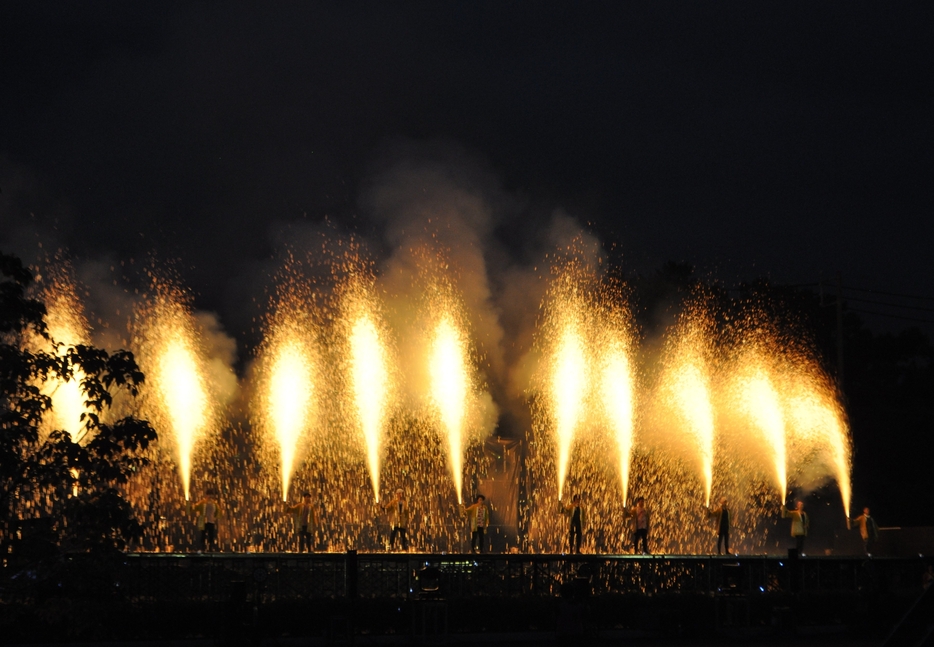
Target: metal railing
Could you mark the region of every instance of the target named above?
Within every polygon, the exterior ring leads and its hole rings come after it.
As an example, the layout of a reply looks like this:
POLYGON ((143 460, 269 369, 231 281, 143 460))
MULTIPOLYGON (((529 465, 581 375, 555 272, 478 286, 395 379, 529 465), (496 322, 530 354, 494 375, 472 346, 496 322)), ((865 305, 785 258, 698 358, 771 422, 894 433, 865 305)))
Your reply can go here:
POLYGON ((243 582, 267 601, 347 598, 350 592, 361 598, 405 598, 420 592, 419 573, 428 566, 437 571, 440 590, 447 599, 486 597, 557 597, 564 584, 583 586, 590 595, 622 594, 659 595, 663 594, 758 595, 769 593, 835 593, 871 590, 908 591, 919 587, 922 574, 930 560, 921 558, 853 558, 825 557, 790 559, 760 556, 729 558, 698 556, 610 556, 381 554, 330 553, 324 554, 221 554, 206 555, 128 554, 115 582, 124 597, 141 602, 222 601, 228 597, 233 582, 243 582))

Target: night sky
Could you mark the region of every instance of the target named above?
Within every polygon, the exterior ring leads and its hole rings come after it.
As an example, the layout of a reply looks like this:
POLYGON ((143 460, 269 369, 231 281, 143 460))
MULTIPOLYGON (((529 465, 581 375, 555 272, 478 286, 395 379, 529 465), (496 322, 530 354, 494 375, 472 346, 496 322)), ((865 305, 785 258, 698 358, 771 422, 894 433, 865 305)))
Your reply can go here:
POLYGON ((104 3, 30 2, 0 4, 0 248, 31 262, 61 247, 78 262, 106 268, 149 258, 174 260, 199 309, 215 312, 244 355, 249 355, 257 309, 285 243, 300 245, 321 230, 360 236, 378 260, 390 257, 425 210, 405 214, 420 177, 435 200, 464 192, 479 199, 482 219, 463 218, 477 236, 494 300, 506 294, 506 272, 540 263, 561 230, 581 229, 623 259, 626 273, 650 273, 669 260, 691 263, 706 275, 731 283, 763 276, 794 285, 841 279, 871 302, 897 295, 927 297, 897 301, 902 309, 869 302, 850 306, 891 316, 861 315, 874 330, 896 331, 911 324, 934 331, 934 217, 934 5, 877 3, 569 3, 497 2, 104 3), (419 169, 399 188, 399 169, 419 169))

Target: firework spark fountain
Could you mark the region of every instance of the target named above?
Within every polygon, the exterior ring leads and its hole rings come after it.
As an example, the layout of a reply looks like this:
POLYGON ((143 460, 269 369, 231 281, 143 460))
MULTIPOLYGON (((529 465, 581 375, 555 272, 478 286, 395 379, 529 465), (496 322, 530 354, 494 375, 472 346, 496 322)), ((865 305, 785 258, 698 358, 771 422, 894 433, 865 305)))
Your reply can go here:
MULTIPOLYGON (((544 315, 536 349, 541 359, 534 383, 536 390, 533 434, 543 433, 543 444, 533 437, 532 470, 550 475, 553 468, 556 474, 557 492, 551 494, 551 483, 543 484, 543 490, 563 501, 568 490, 591 497, 593 509, 604 519, 621 518, 629 495, 632 466, 636 448, 637 397, 633 322, 628 309, 625 286, 612 277, 598 277, 598 270, 577 247, 571 247, 553 268, 554 278, 543 305, 544 315)), ((537 527, 535 542, 552 550, 558 537, 548 527, 553 507, 534 512, 530 524, 537 527)), ((597 532, 614 544, 619 537, 618 529, 608 525, 597 532)))
POLYGON ((161 398, 169 414, 179 453, 178 459, 184 487, 186 500, 190 499, 190 482, 191 462, 195 444, 206 423, 205 413, 207 398, 203 381, 199 374, 195 352, 189 340, 179 333, 166 340, 165 345, 157 363, 155 374, 161 398))
MULTIPOLYGON (((852 490, 850 473, 851 449, 846 419, 835 392, 828 380, 813 364, 807 372, 801 372, 794 376, 788 400, 789 416, 793 430, 795 454, 803 458, 808 457, 813 461, 830 469, 838 484, 845 513, 849 515, 852 490)), ((824 473, 819 467, 817 474, 824 473)))
POLYGON ((711 384, 708 360, 710 338, 705 314, 689 307, 670 342, 662 386, 663 400, 679 421, 682 430, 692 442, 698 458, 705 492, 705 505, 709 506, 713 479, 715 416, 711 393, 711 384))
POLYGON ((447 315, 441 318, 434 330, 430 354, 431 398, 440 415, 441 422, 446 432, 451 471, 458 502, 462 503, 463 456, 465 441, 464 427, 470 386, 466 339, 451 317, 447 315))
POLYGON ((305 341, 296 335, 285 333, 286 339, 274 343, 272 353, 275 358, 272 363, 267 404, 267 414, 272 421, 280 454, 280 471, 282 483, 282 496, 284 501, 288 500, 289 487, 294 466, 299 442, 302 434, 307 428, 310 404, 314 390, 314 384, 309 366, 310 356, 305 341))
POLYGON ((317 353, 315 349, 314 331, 317 327, 307 305, 311 302, 308 291, 298 278, 287 274, 281 281, 273 313, 268 317, 264 341, 258 357, 261 373, 260 408, 263 413, 259 423, 278 450, 282 500, 287 501, 293 473, 303 445, 302 441, 313 425, 315 409, 317 353))
POLYGON ((447 457, 447 466, 457 503, 464 503, 463 490, 468 451, 476 446, 470 444, 492 426, 489 415, 494 409, 488 395, 482 388, 475 362, 474 347, 462 292, 458 288, 456 273, 452 273, 445 253, 432 245, 426 245, 415 250, 415 263, 418 269, 417 296, 418 308, 409 310, 413 317, 405 325, 419 342, 411 366, 414 375, 409 384, 421 410, 419 417, 432 428, 447 457))
MULTIPOLYGON (((415 258, 419 275, 405 274, 404 288, 394 292, 358 257, 344 266, 331 297, 292 276, 280 284, 272 300, 258 352, 250 424, 220 436, 217 381, 207 360, 204 323, 192 316, 187 295, 172 282, 157 279, 137 312, 132 347, 147 378, 143 411, 173 448, 173 459, 158 461, 157 487, 135 493, 134 506, 149 509, 169 540, 150 540, 150 547, 192 546, 174 470, 179 470, 186 500, 206 476, 231 495, 229 535, 237 550, 272 550, 291 540, 288 518, 267 500, 300 488, 319 492, 324 532, 332 549, 379 546, 381 531, 372 519, 372 495, 379 502, 381 484, 427 494, 412 498, 413 517, 425 521, 411 533, 423 547, 455 547, 460 530, 449 523, 455 499, 462 503, 465 484, 493 478, 490 460, 473 441, 496 424, 496 407, 484 389, 471 338, 470 316, 454 286, 456 273, 432 251, 415 258), (254 457, 250 434, 258 432, 271 441, 254 457), (306 450, 316 460, 301 461, 306 450)), ((541 358, 533 375, 533 425, 528 447, 529 545, 550 551, 564 544, 562 525, 556 521, 555 501, 576 492, 588 498, 594 545, 615 552, 625 546, 618 528, 630 495, 644 495, 652 510, 658 552, 705 550, 702 507, 685 505, 685 500, 722 494, 737 502, 736 540, 749 551, 766 549, 763 519, 776 516, 776 503, 764 493, 795 486, 806 492, 835 477, 847 513, 851 496, 848 426, 836 389, 814 360, 754 314, 740 324, 693 300, 667 336, 655 390, 643 393, 638 376, 655 374, 650 352, 640 350, 624 292, 597 268, 573 259, 555 270, 531 357, 541 358), (720 362, 721 342, 738 331, 729 364, 720 362)), ((51 336, 68 345, 88 342, 87 327, 73 286, 56 284, 46 297, 51 336)), ((79 394, 76 409, 61 399, 68 381, 52 393, 56 427, 72 430, 83 406, 79 394)))
POLYGON ((362 434, 367 466, 375 499, 379 503, 381 461, 383 444, 389 413, 389 407, 392 385, 387 344, 387 334, 382 319, 379 305, 374 296, 372 278, 358 269, 343 288, 343 327, 345 331, 347 362, 354 411, 358 427, 362 434))
POLYGON ((629 345, 623 336, 615 335, 605 347, 605 352, 601 374, 601 392, 605 411, 614 432, 619 453, 619 465, 624 507, 627 501, 630 471, 634 441, 634 378, 629 345))
POLYGON ((550 394, 554 404, 555 427, 558 449, 558 499, 562 499, 564 484, 567 476, 569 463, 576 430, 581 421, 584 409, 584 400, 588 386, 588 371, 585 342, 579 321, 571 315, 564 322, 554 353, 550 394))
POLYGON ((541 395, 548 427, 556 449, 557 499, 562 500, 577 431, 585 419, 587 401, 591 387, 591 364, 588 352, 590 344, 589 323, 593 313, 587 298, 593 278, 576 258, 571 258, 566 264, 554 266, 555 278, 544 302, 544 320, 539 339, 543 360, 539 375, 541 395))
POLYGON ((776 487, 782 500, 787 490, 786 427, 782 399, 768 368, 761 357, 748 357, 739 370, 735 389, 739 409, 742 413, 762 435, 768 446, 772 460, 776 487))
POLYGON ((196 448, 213 429, 217 404, 212 396, 206 368, 207 360, 197 325, 191 313, 186 295, 175 283, 153 277, 152 296, 137 311, 137 327, 134 344, 140 366, 149 378, 147 383, 152 385, 143 408, 147 416, 160 430, 169 429, 174 442, 176 463, 179 471, 186 500, 190 499, 192 465, 196 448))

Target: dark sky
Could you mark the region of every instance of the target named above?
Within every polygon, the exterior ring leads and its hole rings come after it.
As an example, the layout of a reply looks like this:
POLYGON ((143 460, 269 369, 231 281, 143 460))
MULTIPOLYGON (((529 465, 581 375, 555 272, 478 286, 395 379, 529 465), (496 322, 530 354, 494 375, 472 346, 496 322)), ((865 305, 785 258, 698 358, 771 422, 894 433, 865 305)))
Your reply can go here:
MULTIPOLYGON (((283 226, 328 217, 339 227, 369 235, 381 225, 360 207, 360 191, 387 141, 442 141, 469 151, 518 203, 493 232, 509 249, 560 208, 621 250, 631 271, 649 271, 667 260, 684 260, 731 280, 763 275, 800 283, 831 279, 840 271, 847 286, 916 295, 934 295, 931 253, 934 198, 934 6, 881 3, 559 3, 488 2, 110 3, 4 3, 0 17, 0 246, 28 258, 35 252, 36 234, 80 257, 139 258, 149 253, 179 259, 202 307, 215 310, 236 329, 243 293, 231 284, 275 252, 283 226)), ((903 316, 934 319, 923 311, 885 309, 903 316)), ((876 320, 879 325, 902 325, 901 320, 876 320)))
POLYGON ((511 324, 504 304, 522 307, 522 293, 500 269, 539 263, 557 211, 621 252, 626 272, 651 272, 668 260, 685 261, 729 283, 765 275, 787 283, 811 283, 842 276, 851 303, 877 331, 919 324, 934 333, 934 4, 877 3, 497 2, 194 2, 1 2, 0 13, 0 249, 33 260, 61 246, 79 261, 117 267, 130 259, 174 259, 199 308, 214 311, 244 352, 275 255, 326 220, 336 236, 355 231, 386 258, 404 227, 432 210, 400 215, 420 189, 418 178, 433 178, 431 207, 444 211, 444 196, 480 196, 464 232, 474 225, 506 331, 523 328, 521 313, 511 324), (438 162, 404 189, 373 178, 425 156, 438 162))

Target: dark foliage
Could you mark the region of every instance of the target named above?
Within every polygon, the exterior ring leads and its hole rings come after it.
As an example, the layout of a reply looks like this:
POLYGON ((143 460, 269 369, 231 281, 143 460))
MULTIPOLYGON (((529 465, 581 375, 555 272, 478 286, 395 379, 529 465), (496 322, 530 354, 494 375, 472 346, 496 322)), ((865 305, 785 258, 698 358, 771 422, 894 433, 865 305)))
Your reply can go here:
POLYGON ((67 552, 89 552, 103 554, 124 549, 143 531, 120 489, 147 462, 146 451, 157 435, 149 423, 131 417, 108 423, 103 415, 111 408, 116 388, 135 395, 144 378, 130 353, 122 350, 111 354, 93 347, 80 345, 64 349, 49 337, 44 319, 46 312, 42 303, 28 297, 33 276, 17 258, 0 253, 0 446, 0 553, 6 576, 46 569, 67 552), (40 424, 53 405, 50 397, 42 392, 42 384, 49 380, 76 380, 80 376, 87 412, 83 417, 82 442, 78 443, 68 432, 57 430, 43 436, 40 424), (29 350, 25 342, 27 332, 50 343, 58 352, 29 350))

